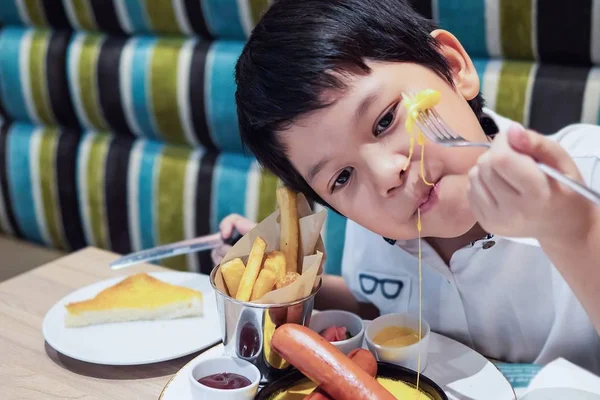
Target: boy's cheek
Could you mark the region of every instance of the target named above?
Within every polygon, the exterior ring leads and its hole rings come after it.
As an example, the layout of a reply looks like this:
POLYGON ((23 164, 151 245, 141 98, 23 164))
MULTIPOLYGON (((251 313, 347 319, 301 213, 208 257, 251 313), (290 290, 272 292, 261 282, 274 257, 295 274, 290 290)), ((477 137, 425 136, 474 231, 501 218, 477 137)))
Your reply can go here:
MULTIPOLYGON (((438 157, 443 160, 444 170, 447 175, 463 175, 467 176, 469 170, 477 164, 478 158, 485 154, 485 150, 478 148, 464 148, 460 149, 454 148, 444 148, 439 153, 438 157)), ((430 154, 430 156, 434 156, 436 154, 430 154)), ((426 162, 427 160, 427 154, 426 156, 426 162)))

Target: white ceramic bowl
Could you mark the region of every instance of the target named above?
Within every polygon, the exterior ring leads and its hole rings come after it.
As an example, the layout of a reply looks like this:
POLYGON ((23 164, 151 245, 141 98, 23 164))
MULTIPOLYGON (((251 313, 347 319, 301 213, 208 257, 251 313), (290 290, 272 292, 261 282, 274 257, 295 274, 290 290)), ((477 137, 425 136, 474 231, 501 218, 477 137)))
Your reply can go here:
POLYGON ((344 326, 352 336, 350 339, 331 343, 345 354, 347 354, 357 348, 361 348, 363 343, 365 329, 362 319, 355 314, 349 312, 338 310, 329 310, 316 313, 312 315, 309 327, 313 330, 318 333, 333 325, 338 326, 344 326))
POLYGON ((252 400, 256 396, 261 375, 258 369, 252 364, 244 360, 228 357, 218 357, 202 361, 190 368, 189 377, 192 395, 193 400, 252 400), (250 380, 251 385, 238 389, 231 389, 225 390, 212 388, 199 383, 198 379, 211 375, 225 372, 238 374, 245 377, 250 380))
POLYGON ((367 327, 365 335, 368 348, 376 357, 379 361, 383 361, 402 366, 417 371, 419 366, 418 359, 420 354, 420 373, 425 369, 427 362, 428 347, 430 334, 430 325, 424 320, 422 320, 422 339, 416 343, 408 346, 401 347, 381 346, 376 344, 372 341, 375 336, 386 327, 393 326, 407 327, 413 329, 418 333, 419 321, 417 317, 407 314, 387 314, 373 320, 367 327))

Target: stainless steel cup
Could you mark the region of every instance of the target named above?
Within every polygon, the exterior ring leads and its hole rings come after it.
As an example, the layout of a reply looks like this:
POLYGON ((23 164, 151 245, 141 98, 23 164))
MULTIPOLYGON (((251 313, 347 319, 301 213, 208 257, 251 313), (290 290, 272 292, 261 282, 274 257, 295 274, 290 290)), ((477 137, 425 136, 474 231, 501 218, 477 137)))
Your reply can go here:
POLYGON ((271 346, 271 339, 276 328, 286 323, 292 323, 309 326, 314 304, 314 297, 321 286, 320 282, 310 295, 297 301, 280 304, 261 304, 239 301, 220 291, 215 284, 215 276, 219 267, 215 267, 210 274, 210 281, 215 291, 217 307, 220 319, 222 340, 225 347, 225 355, 246 360, 255 365, 262 372, 261 384, 266 384, 290 372, 291 366, 274 351, 271 346))

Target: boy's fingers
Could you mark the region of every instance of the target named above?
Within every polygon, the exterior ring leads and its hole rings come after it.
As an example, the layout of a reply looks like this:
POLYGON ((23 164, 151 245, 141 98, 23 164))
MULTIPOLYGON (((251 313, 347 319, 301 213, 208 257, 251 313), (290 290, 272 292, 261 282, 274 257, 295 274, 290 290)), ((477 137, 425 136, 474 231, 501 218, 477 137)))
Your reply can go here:
POLYGON ((573 163, 571 159, 564 149, 557 143, 550 140, 535 132, 526 130, 515 124, 508 132, 508 140, 511 147, 520 153, 530 156, 535 160, 555 168, 560 171, 568 173, 572 171, 573 167, 573 163))
POLYGON ((218 265, 231 247, 231 246, 224 245, 216 248, 211 251, 211 257, 214 264, 214 265, 218 265))
POLYGON ((475 202, 479 204, 481 208, 486 209, 495 209, 498 205, 495 199, 490 191, 481 178, 479 167, 475 166, 469 173, 470 191, 472 194, 472 198, 475 202))
POLYGON ((226 217, 221 221, 219 225, 219 229, 221 234, 224 238, 229 238, 231 235, 233 228, 235 225, 235 220, 242 217, 237 214, 231 214, 226 217))
POLYGON ((240 234, 244 235, 246 234, 256 226, 255 222, 248 219, 242 217, 235 222, 235 226, 236 228, 240 234))

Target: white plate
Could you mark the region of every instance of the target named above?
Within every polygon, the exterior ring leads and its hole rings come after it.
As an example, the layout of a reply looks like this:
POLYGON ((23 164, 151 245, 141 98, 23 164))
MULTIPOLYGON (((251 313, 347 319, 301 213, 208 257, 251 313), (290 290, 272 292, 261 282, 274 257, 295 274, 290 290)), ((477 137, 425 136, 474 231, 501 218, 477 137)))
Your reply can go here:
MULTIPOLYGON (((444 390, 450 400, 508 400, 517 398, 510 384, 498 369, 483 356, 456 341, 432 332, 429 345, 428 364, 423 374, 430 378, 444 390)), ((187 370, 197 361, 211 358, 222 355, 223 345, 218 345, 195 358, 183 367, 167 384, 160 395, 158 400, 192 400, 187 374, 187 370)))
POLYGON ((61 353, 72 358, 91 363, 110 365, 136 365, 154 363, 173 359, 188 355, 214 345, 221 340, 219 321, 214 293, 207 276, 188 272, 159 272, 149 274, 165 282, 192 288, 203 293, 204 315, 200 317, 155 321, 142 321, 106 324, 75 328, 66 328, 64 324, 67 303, 91 298, 101 291, 121 281, 124 277, 105 280, 80 289, 66 296, 53 306, 46 315, 43 322, 43 335, 48 344, 61 353))

